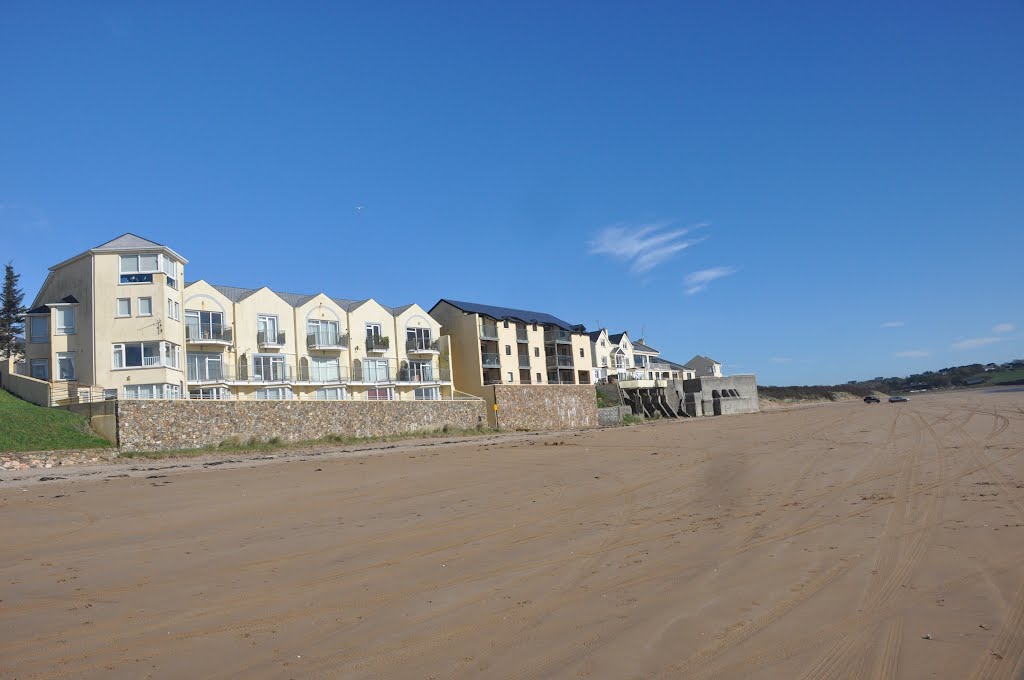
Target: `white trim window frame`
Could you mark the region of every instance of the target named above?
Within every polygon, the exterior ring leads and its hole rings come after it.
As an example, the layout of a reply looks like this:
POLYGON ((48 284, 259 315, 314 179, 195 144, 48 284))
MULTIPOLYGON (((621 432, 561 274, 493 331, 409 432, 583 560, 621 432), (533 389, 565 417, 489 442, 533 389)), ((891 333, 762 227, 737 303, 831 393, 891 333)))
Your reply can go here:
POLYGON ((77 378, 75 352, 58 352, 57 356, 58 374, 56 379, 60 381, 75 381, 77 378))
POLYGON ((148 317, 153 315, 152 306, 152 297, 145 296, 137 298, 137 315, 140 317, 148 317))
POLYGON ((340 371, 340 360, 336 357, 316 357, 308 356, 310 373, 309 378, 311 382, 339 382, 341 378, 340 371))
POLYGON ((119 285, 129 285, 148 284, 153 282, 153 275, 162 271, 160 260, 162 256, 160 253, 138 253, 134 254, 121 254, 119 260, 119 285))
POLYGON ((30 316, 30 343, 42 344, 50 342, 50 316, 48 315, 30 316))
POLYGON ((252 375, 255 380, 266 382, 281 382, 288 379, 284 356, 273 354, 255 354, 252 359, 252 375))
MULTIPOLYGON (((131 297, 116 298, 116 318, 129 318, 132 316, 131 307, 131 297)), ((143 298, 139 298, 140 302, 143 298)))
POLYGON ((391 387, 381 387, 379 388, 371 388, 367 390, 366 399, 370 401, 389 401, 394 400, 394 389, 391 387))
POLYGON ((268 387, 266 388, 259 388, 256 390, 255 397, 258 400, 292 400, 292 395, 290 387, 268 387))
POLYGON ((438 387, 426 387, 424 388, 416 388, 414 391, 414 396, 415 400, 440 400, 440 395, 438 387))
POLYGON ((346 399, 346 391, 344 387, 325 387, 319 388, 315 391, 315 400, 341 401, 346 399))
POLYGON ((75 309, 71 306, 60 306, 55 308, 55 335, 71 335, 75 334, 75 309))

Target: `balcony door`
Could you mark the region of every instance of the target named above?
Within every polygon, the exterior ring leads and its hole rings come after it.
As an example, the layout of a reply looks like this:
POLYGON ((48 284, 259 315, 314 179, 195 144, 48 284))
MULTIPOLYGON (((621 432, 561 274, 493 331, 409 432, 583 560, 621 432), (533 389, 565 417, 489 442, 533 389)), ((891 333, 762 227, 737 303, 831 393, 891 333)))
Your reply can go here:
POLYGON ((276 316, 266 315, 258 315, 258 330, 268 342, 276 342, 278 337, 278 320, 276 316))

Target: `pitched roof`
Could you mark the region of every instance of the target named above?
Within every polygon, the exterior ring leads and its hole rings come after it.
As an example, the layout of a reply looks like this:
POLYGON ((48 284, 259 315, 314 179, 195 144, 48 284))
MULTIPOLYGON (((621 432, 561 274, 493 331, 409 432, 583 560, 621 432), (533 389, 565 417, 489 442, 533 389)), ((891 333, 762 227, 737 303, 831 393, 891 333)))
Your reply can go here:
POLYGON ((554 325, 573 332, 586 332, 584 326, 570 323, 562 319, 546 313, 497 306, 451 300, 452 299, 441 299, 432 307, 431 312, 439 303, 444 302, 465 312, 485 315, 500 320, 510 319, 530 323, 538 323, 548 325, 554 325))
POLYGON ((104 251, 134 249, 163 248, 168 247, 130 233, 126 233, 94 248, 91 250, 98 251, 104 251))
MULTIPOLYGON (((233 302, 237 303, 256 293, 259 289, 208 284, 233 302)), ((300 307, 319 294, 282 293, 268 288, 292 307, 300 307)), ((354 300, 342 298, 327 297, 348 313, 370 300, 354 300)), ((399 313, 396 309, 384 305, 380 305, 388 312, 395 315, 399 313)), ((399 309, 403 311, 413 305, 409 304, 399 309)), ((185 282, 187 287, 197 282, 185 282)))
POLYGON ((602 333, 606 332, 606 329, 601 329, 599 330, 590 332, 589 335, 591 341, 596 342, 600 337, 602 333))
POLYGON ((68 295, 54 303, 45 303, 27 311, 26 314, 42 314, 50 312, 50 305, 57 304, 79 304, 79 301, 73 295, 68 295))
POLYGON ((697 355, 687 362, 687 366, 688 366, 696 370, 703 368, 710 369, 713 365, 721 363, 707 357, 701 355, 697 355))
POLYGON ((679 364, 675 362, 668 360, 664 360, 668 365, 675 369, 680 370, 685 370, 694 371, 693 367, 686 365, 679 364))
POLYGON ((609 334, 609 341, 614 344, 620 344, 621 340, 623 336, 627 335, 626 331, 621 333, 618 333, 613 335, 609 334))
POLYGON ((642 353, 647 353, 660 354, 660 351, 650 347, 646 345, 639 341, 635 341, 637 342, 633 342, 633 348, 634 352, 638 351, 642 353))

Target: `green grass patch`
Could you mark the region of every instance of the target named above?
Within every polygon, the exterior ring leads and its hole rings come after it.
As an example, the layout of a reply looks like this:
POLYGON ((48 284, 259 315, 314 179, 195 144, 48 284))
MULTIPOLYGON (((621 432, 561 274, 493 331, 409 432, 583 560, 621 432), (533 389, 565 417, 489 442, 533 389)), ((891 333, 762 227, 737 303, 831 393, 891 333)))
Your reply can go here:
POLYGON ((642 417, 638 416, 634 414, 627 414, 622 417, 622 425, 631 425, 643 423, 646 420, 642 417))
POLYGON ((284 451, 315 446, 332 445, 340 446, 397 442, 413 439, 459 437, 493 434, 498 431, 488 428, 443 428, 445 429, 420 431, 386 436, 358 437, 332 434, 320 439, 292 442, 286 442, 276 437, 265 441, 254 439, 229 438, 217 445, 200 448, 163 451, 141 451, 120 453, 120 458, 140 458, 149 459, 191 457, 220 453, 254 453, 284 451))
POLYGON ((111 448, 111 443, 93 433, 84 417, 59 408, 44 408, 25 401, 0 388, 0 452, 10 452, 102 448, 111 448))
POLYGON ((1024 369, 1018 369, 1014 370, 1006 370, 986 372, 979 373, 971 377, 971 379, 976 378, 986 379, 988 385, 996 385, 1024 380, 1024 369))

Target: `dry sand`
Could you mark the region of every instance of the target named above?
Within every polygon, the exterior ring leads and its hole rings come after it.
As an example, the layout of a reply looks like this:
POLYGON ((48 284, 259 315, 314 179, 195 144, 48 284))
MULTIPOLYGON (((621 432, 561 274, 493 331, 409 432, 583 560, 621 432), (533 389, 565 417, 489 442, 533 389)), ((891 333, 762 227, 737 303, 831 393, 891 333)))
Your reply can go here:
POLYGON ((7 678, 815 678, 1019 678, 1024 664, 1024 392, 969 392, 921 397, 900 405, 847 403, 751 415, 547 436, 392 450, 386 456, 281 460, 206 469, 177 468, 125 478, 87 477, 3 487, 0 568, 0 676, 7 678))

